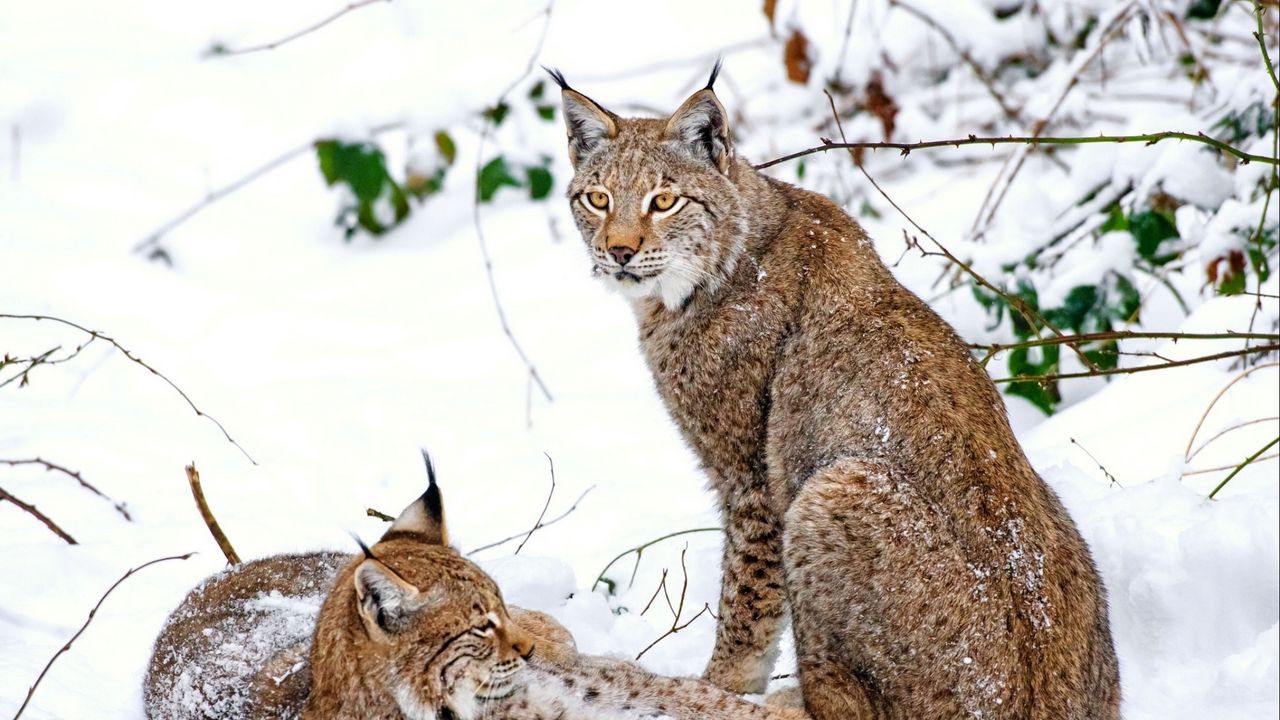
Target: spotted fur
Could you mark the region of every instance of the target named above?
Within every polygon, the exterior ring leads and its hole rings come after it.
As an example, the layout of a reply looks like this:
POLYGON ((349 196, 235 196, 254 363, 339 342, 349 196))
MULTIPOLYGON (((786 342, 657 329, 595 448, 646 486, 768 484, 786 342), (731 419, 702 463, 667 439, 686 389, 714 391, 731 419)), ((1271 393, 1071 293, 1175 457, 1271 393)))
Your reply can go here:
POLYGON ((817 720, 968 717, 1051 720, 1113 720, 1119 716, 1119 683, 1103 588, 1088 549, 1057 497, 1033 471, 1010 429, 1003 402, 988 376, 947 323, 891 276, 859 225, 827 198, 764 176, 733 151, 725 112, 711 86, 698 91, 667 119, 621 118, 568 86, 560 76, 574 177, 567 194, 595 273, 631 300, 643 352, 661 395, 719 495, 726 534, 717 639, 705 677, 734 692, 760 692, 767 682, 788 606, 796 634, 800 678, 806 707, 817 720), (676 212, 656 213, 645 201, 656 191, 672 192, 684 201, 676 212), (590 192, 608 194, 607 208, 583 203, 590 192))

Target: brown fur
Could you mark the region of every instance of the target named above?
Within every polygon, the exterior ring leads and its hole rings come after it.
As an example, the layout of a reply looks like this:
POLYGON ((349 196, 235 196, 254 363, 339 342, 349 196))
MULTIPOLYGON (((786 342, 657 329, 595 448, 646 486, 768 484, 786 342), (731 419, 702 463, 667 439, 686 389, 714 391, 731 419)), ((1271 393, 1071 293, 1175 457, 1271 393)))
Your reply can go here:
POLYGON ((619 118, 562 83, 575 175, 569 189, 571 206, 598 273, 629 297, 638 322, 641 348, 670 413, 697 454, 721 500, 726 533, 723 583, 715 648, 705 676, 733 692, 762 691, 773 663, 773 649, 789 601, 796 634, 800 677, 807 709, 817 719, 967 717, 1062 720, 1118 718, 1119 682, 1103 590, 1088 549, 1056 496, 1034 472, 1012 433, 999 393, 952 328, 891 276, 860 226, 826 197, 765 177, 732 153, 723 109, 708 86, 667 120, 619 118), (660 216, 644 200, 659 189, 688 199, 678 212, 660 216), (609 210, 595 213, 579 200, 589 191, 609 193, 609 210), (624 266, 609 249, 619 243, 638 249, 624 266))

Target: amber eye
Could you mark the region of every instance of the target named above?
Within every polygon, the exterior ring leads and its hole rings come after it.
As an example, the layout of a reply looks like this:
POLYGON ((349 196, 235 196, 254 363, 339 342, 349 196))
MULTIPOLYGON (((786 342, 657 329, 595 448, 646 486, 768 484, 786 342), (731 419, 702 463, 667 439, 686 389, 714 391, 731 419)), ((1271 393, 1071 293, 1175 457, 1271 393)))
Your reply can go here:
POLYGON ((672 208, 677 200, 676 196, 671 193, 664 193, 657 194, 651 201, 651 207, 653 211, 663 212, 672 208))
POLYGON ((599 209, 607 209, 609 202, 609 198, 606 193, 598 191, 592 191, 587 193, 587 200, 592 207, 599 209))

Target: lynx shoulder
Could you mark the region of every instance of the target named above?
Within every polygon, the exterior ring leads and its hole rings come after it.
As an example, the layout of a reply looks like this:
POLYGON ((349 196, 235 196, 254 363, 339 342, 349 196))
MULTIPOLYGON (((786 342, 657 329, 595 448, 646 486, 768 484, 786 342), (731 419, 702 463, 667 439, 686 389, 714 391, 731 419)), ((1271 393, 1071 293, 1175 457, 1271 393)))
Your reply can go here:
POLYGON ((570 159, 576 170, 567 195, 595 274, 628 298, 637 321, 641 347, 665 404, 720 495, 726 538, 717 640, 705 677, 735 692, 760 692, 767 682, 787 604, 793 619, 805 707, 818 719, 948 717, 1091 719, 1118 717, 1119 684, 1104 592, 1088 549, 1062 504, 1031 467, 1012 433, 1000 395, 953 329, 892 277, 859 224, 825 197, 763 175, 735 153, 726 112, 712 89, 713 79, 667 118, 621 118, 555 76, 562 89, 570 159))

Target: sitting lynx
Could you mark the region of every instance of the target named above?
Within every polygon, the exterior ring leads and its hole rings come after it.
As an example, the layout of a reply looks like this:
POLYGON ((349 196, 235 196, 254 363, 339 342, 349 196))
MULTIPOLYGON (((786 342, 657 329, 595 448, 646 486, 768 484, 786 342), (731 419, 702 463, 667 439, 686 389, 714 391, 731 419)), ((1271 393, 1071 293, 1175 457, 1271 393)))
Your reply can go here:
POLYGON ((1101 720, 1119 717, 1119 681, 1104 592, 1088 549, 1059 500, 1035 473, 1017 443, 995 386, 951 328, 889 273, 860 226, 827 198, 767 177, 734 153, 725 111, 708 82, 667 119, 621 118, 570 87, 553 71, 562 90, 570 159, 575 171, 567 197, 596 272, 628 298, 637 320, 642 350, 662 397, 720 496, 726 534, 717 638, 705 677, 734 692, 760 692, 768 679, 787 603, 794 623, 801 688, 808 711, 819 720, 965 717, 1060 720, 1101 720))
POLYGON ((627 662, 577 655, 571 636, 546 615, 505 606, 497 586, 484 572, 447 545, 441 497, 428 461, 430 485, 423 497, 409 505, 375 546, 356 558, 334 553, 277 556, 248 563, 214 576, 193 591, 170 617, 156 643, 143 690, 147 716, 152 720, 435 720, 487 718, 514 720, 624 720, 665 716, 684 720, 803 720, 800 710, 757 706, 698 680, 654 676, 627 662))

